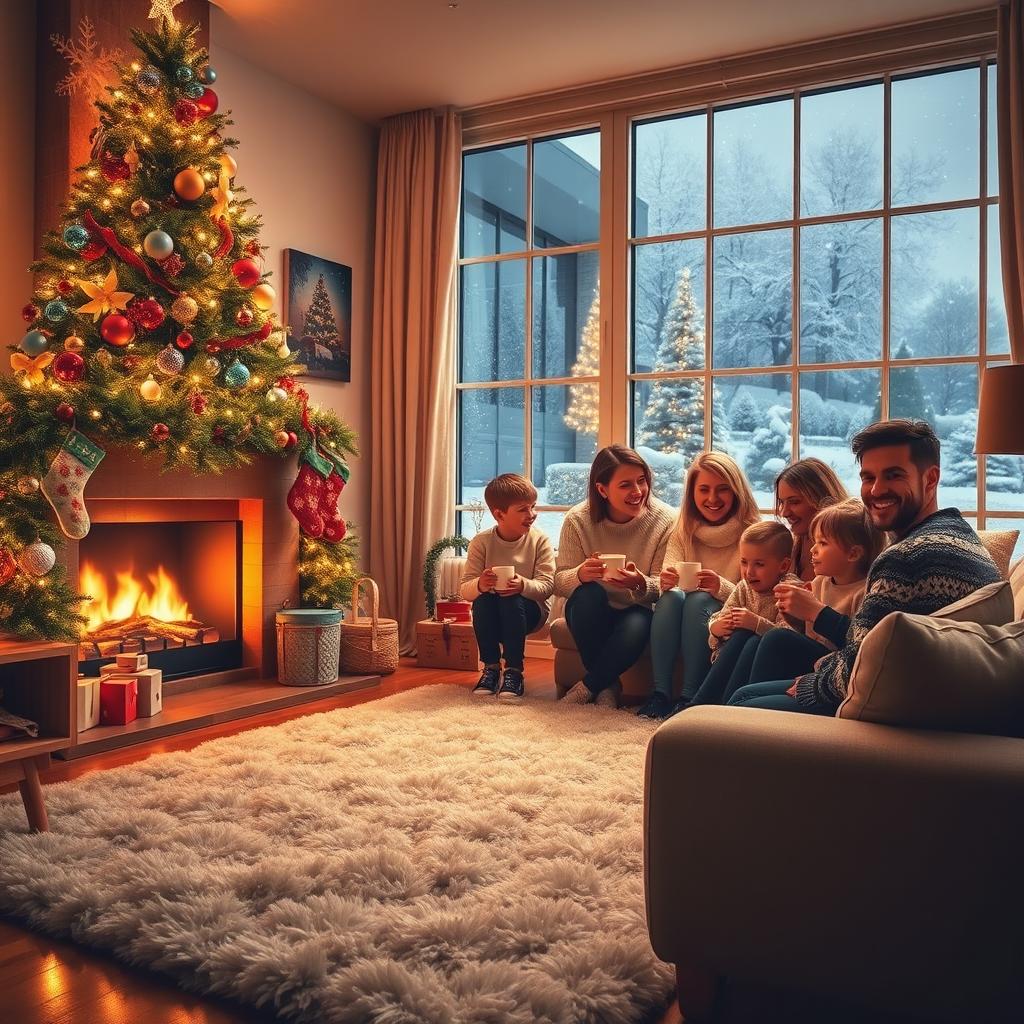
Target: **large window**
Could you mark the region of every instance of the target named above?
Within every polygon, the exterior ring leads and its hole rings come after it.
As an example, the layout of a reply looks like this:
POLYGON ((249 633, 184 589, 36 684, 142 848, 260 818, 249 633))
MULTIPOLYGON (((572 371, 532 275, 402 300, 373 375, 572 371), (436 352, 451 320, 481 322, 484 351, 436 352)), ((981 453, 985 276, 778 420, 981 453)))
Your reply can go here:
MULTIPOLYGON (((628 187, 601 181, 598 130, 466 152, 462 255, 460 508, 477 497, 487 477, 505 470, 527 471, 551 510, 582 499, 589 460, 599 443, 630 442, 652 462, 659 497, 678 504, 685 466, 705 446, 729 450, 745 469, 765 510, 771 508, 772 480, 787 461, 812 455, 831 463, 852 490, 858 477, 848 441, 861 426, 883 416, 922 416, 934 424, 944 445, 940 499, 989 529, 1024 516, 1024 458, 972 455, 980 368, 1009 357, 999 269, 994 64, 983 61, 644 117, 601 120, 616 149, 621 143, 628 187), (614 294, 624 296, 622 315, 598 314, 598 253, 614 294), (599 203, 624 206, 602 219, 599 203)), ((544 521, 557 540, 557 515, 544 521)))

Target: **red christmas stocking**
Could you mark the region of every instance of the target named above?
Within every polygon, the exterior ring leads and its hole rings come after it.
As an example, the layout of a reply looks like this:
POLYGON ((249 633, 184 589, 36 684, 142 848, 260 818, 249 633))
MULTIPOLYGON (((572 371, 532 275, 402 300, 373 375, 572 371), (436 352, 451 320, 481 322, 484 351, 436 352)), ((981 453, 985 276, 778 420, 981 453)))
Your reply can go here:
POLYGON ((319 509, 324 521, 323 539, 331 543, 336 543, 342 540, 346 533, 346 523, 338 507, 338 499, 348 480, 350 472, 348 466, 341 457, 328 449, 320 452, 332 465, 331 472, 325 484, 323 496, 319 509))
POLYGON ((302 530, 310 537, 319 538, 324 532, 324 521, 320 511, 325 483, 333 468, 332 464, 312 448, 301 454, 298 475, 287 496, 287 506, 298 521, 302 530))

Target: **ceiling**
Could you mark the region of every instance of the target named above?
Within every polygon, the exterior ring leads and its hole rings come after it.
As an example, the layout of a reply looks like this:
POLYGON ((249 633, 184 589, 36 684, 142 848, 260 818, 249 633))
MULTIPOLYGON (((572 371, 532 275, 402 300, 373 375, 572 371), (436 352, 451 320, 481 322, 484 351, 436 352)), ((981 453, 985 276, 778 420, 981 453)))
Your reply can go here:
POLYGON ((978 8, 977 0, 667 0, 289 0, 216 0, 210 31, 218 44, 368 121, 420 108, 446 105, 469 106, 829 36, 978 8))

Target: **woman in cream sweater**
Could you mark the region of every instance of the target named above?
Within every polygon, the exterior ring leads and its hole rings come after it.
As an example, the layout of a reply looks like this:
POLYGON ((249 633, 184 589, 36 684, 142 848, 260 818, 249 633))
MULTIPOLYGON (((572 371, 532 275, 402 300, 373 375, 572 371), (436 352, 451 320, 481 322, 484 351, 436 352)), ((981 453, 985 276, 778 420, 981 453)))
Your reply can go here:
POLYGON ((586 670, 585 678, 573 686, 562 699, 575 703, 596 703, 614 708, 618 702, 618 676, 637 661, 648 643, 653 604, 659 594, 659 576, 673 522, 672 509, 651 495, 652 476, 647 463, 632 449, 613 444, 597 453, 591 468, 587 500, 568 511, 561 530, 555 572, 554 594, 567 598, 565 617, 586 670), (617 571, 606 568, 600 554, 625 555, 625 568, 617 571))
POLYGON ((650 639, 654 678, 653 693, 637 714, 658 720, 667 717, 673 709, 672 692, 673 672, 677 656, 683 655, 683 686, 680 700, 692 698, 710 669, 711 653, 708 641, 708 619, 721 608, 740 576, 739 541, 744 529, 761 519, 749 482, 734 459, 722 452, 712 451, 699 454, 687 471, 681 507, 668 545, 659 582, 662 593, 655 607, 650 639), (698 589, 688 593, 678 589, 679 575, 676 566, 681 562, 699 562, 702 568, 697 578, 698 589))

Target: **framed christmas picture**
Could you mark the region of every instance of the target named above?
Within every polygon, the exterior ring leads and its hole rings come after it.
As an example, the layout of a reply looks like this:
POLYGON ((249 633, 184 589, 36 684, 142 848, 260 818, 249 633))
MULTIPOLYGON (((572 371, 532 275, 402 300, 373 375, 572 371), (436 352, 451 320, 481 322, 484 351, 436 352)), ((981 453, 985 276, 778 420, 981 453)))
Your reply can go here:
POLYGON ((290 346, 297 361, 306 367, 305 375, 347 382, 351 381, 351 320, 352 268, 296 249, 284 249, 285 307, 290 346))

